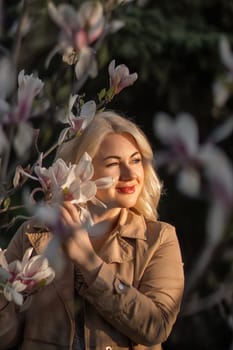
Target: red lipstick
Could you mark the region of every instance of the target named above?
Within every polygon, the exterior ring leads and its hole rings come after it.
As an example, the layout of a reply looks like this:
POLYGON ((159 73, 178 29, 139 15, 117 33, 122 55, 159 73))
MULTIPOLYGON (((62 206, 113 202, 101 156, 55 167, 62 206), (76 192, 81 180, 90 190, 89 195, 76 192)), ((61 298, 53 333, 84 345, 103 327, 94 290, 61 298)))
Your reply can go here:
POLYGON ((119 187, 118 186, 117 191, 124 194, 133 194, 135 191, 135 186, 127 186, 123 187, 119 187))

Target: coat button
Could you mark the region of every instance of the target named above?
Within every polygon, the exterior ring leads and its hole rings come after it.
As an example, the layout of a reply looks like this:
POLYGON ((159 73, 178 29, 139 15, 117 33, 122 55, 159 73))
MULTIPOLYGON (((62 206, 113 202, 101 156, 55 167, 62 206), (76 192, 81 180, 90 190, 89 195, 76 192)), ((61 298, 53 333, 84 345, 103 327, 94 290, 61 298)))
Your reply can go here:
POLYGON ((124 284, 120 282, 118 285, 119 290, 122 291, 125 289, 125 285, 124 284))
POLYGON ((105 350, 113 350, 112 346, 106 346, 105 350))

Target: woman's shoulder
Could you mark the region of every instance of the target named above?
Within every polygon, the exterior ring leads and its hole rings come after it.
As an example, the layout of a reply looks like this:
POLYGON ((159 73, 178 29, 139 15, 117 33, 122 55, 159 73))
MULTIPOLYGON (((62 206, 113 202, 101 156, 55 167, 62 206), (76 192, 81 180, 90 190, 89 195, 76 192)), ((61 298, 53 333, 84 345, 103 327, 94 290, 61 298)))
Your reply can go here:
POLYGON ((8 246, 7 250, 8 252, 13 251, 19 251, 22 256, 25 250, 31 246, 35 248, 38 254, 42 251, 41 247, 46 245, 51 238, 51 233, 47 227, 38 221, 38 219, 31 217, 23 222, 19 227, 16 232, 13 236, 8 246))
POLYGON ((167 222, 158 220, 151 220, 145 219, 146 231, 146 237, 148 241, 154 242, 159 240, 161 244, 162 243, 166 241, 175 240, 177 240, 176 231, 175 227, 171 224, 167 222))

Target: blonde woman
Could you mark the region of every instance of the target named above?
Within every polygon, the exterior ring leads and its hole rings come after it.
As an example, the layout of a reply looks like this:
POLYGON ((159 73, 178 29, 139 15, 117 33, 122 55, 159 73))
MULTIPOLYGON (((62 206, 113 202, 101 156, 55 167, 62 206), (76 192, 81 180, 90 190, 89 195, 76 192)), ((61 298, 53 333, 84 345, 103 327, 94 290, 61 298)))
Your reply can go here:
MULTIPOLYGON (((113 185, 107 189, 97 190, 96 198, 105 204, 101 206, 89 201, 86 205, 94 224, 90 226, 81 224, 79 208, 69 202, 64 202, 61 213, 64 225, 73 228, 74 234, 66 240, 63 247, 67 260, 62 276, 58 277, 49 285, 34 295, 30 305, 23 311, 16 310, 12 303, 6 304, 1 298, 0 325, 8 319, 9 325, 8 330, 0 333, 0 349, 6 349, 10 346, 20 345, 23 350, 55 349, 100 350, 162 350, 162 344, 169 336, 179 311, 182 298, 184 282, 182 258, 174 227, 157 219, 157 210, 161 189, 160 181, 153 167, 153 154, 150 144, 142 131, 135 123, 112 112, 106 111, 97 114, 80 136, 64 144, 59 150, 57 156, 66 162, 77 163, 85 151, 93 158, 94 178, 113 177, 113 185)), ((36 252, 43 252, 52 233, 41 226, 26 222, 19 230, 8 247, 7 254, 8 261, 21 257, 27 247, 33 246, 36 252)))

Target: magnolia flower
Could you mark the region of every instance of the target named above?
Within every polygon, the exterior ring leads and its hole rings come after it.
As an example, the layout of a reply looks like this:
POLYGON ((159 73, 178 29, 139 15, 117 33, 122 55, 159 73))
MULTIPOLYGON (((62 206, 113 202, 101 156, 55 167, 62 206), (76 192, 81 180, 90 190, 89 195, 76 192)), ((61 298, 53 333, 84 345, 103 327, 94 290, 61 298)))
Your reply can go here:
POLYGON ((85 203, 90 200, 95 200, 97 188, 106 188, 112 185, 113 181, 111 177, 106 177, 96 180, 91 180, 94 174, 94 171, 91 157, 85 152, 78 164, 67 165, 62 159, 57 159, 53 165, 47 169, 43 167, 37 166, 35 168, 35 172, 45 192, 49 192, 51 200, 57 197, 57 193, 60 192, 64 200, 68 200, 75 204, 85 203))
POLYGON ((210 208, 208 214, 207 225, 207 229, 209 241, 213 244, 217 242, 218 243, 220 239, 226 223, 228 219, 232 212, 233 206, 233 169, 232 165, 222 150, 213 144, 208 143, 201 147, 199 155, 199 159, 202 161, 203 165, 204 174, 208 181, 209 185, 209 189, 211 196, 211 203, 210 208))
POLYGON ((16 304, 21 305, 23 304, 23 297, 30 294, 34 291, 50 283, 54 279, 55 275, 54 270, 49 266, 47 258, 40 255, 38 255, 31 257, 32 252, 34 248, 28 248, 25 253, 23 257, 22 261, 16 260, 8 264, 5 256, 5 252, 0 249, 0 285, 1 289, 0 290, 8 301, 14 301, 16 304))
POLYGON ((110 78, 110 88, 114 89, 114 94, 117 94, 126 87, 130 86, 131 85, 136 81, 138 77, 137 73, 129 74, 129 70, 127 66, 123 64, 119 65, 115 67, 115 60, 113 60, 109 65, 108 69, 110 78))
POLYGON ((78 95, 74 95, 70 97, 69 101, 68 114, 65 121, 64 122, 69 124, 71 126, 70 127, 63 129, 59 137, 58 143, 61 144, 63 143, 67 136, 70 137, 82 132, 90 123, 94 117, 96 113, 96 105, 95 101, 91 100, 85 103, 81 106, 79 101, 79 97, 78 95), (74 112, 74 109, 76 109, 76 112, 74 112))
POLYGON ((1 120, 3 124, 9 125, 16 124, 16 133, 14 136, 13 142, 14 148, 19 157, 23 156, 28 149, 32 143, 34 134, 32 125, 28 121, 31 112, 32 106, 34 99, 40 92, 44 85, 40 79, 32 75, 25 75, 23 69, 18 76, 18 98, 17 105, 12 108, 6 101, 0 99, 0 106, 1 120))
POLYGON ((72 5, 62 4, 56 7, 52 2, 49 2, 48 10, 52 18, 61 29, 59 48, 64 52, 63 56, 63 60, 69 64, 76 64, 75 69, 76 75, 78 79, 82 76, 85 71, 88 71, 89 75, 96 76, 97 72, 97 65, 94 56, 94 52, 89 46, 101 36, 104 30, 105 20, 103 13, 103 8, 101 3, 97 1, 85 1, 81 6, 78 12, 77 12, 72 5))
POLYGON ((209 241, 213 242, 217 242, 220 237, 233 206, 233 171, 232 166, 225 154, 212 142, 218 142, 231 133, 233 128, 231 118, 222 126, 212 133, 205 143, 199 145, 198 138, 198 129, 194 119, 191 115, 185 114, 178 115, 177 118, 172 120, 167 114, 160 113, 154 120, 154 130, 160 139, 169 149, 157 154, 158 159, 157 163, 159 166, 164 165, 168 165, 169 169, 177 173, 177 182, 178 188, 186 194, 193 196, 197 196, 206 192, 210 204, 210 208, 207 223, 207 232, 209 241), (201 179, 202 175, 206 179, 207 191, 203 191, 201 179))
POLYGON ((199 148, 198 137, 198 130, 195 122, 191 115, 182 113, 177 116, 176 120, 172 120, 170 116, 165 113, 158 113, 154 120, 154 131, 165 145, 169 147, 168 151, 157 154, 157 164, 160 166, 167 164, 171 172, 179 170, 177 177, 177 184, 180 190, 192 196, 196 196, 199 192, 200 188, 200 176, 198 167, 199 163, 197 156, 199 148))

